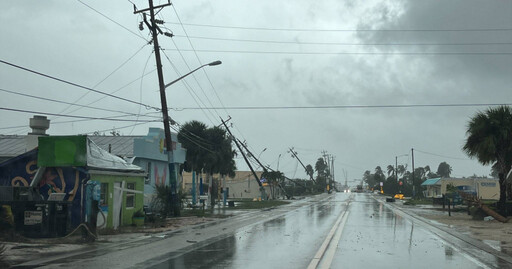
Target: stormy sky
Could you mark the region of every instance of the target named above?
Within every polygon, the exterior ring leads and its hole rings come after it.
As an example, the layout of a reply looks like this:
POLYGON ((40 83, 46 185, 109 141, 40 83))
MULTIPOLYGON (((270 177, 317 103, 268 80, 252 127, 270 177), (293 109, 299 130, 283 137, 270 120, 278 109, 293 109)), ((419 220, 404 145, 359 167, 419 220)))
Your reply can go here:
MULTIPOLYGON (((169 82, 199 66, 220 59, 223 65, 206 67, 167 89, 171 117, 180 124, 197 119, 211 126, 220 124, 220 118, 231 118, 234 135, 246 142, 255 155, 260 155, 263 162, 281 170, 289 177, 305 177, 303 170, 287 151, 293 146, 303 162, 314 165, 323 150, 335 156, 336 180, 360 179, 364 171, 393 164, 398 155, 398 163, 411 166, 411 148, 415 149, 415 167, 428 165, 435 171, 439 163, 445 161, 453 167, 453 176, 489 175, 490 169, 467 157, 461 150, 465 137, 466 124, 475 113, 487 109, 486 104, 512 104, 512 1, 506 1, 254 1, 197 1, 175 1, 156 15, 164 21, 161 30, 175 36, 159 35, 165 81, 169 82)), ((47 114, 52 121, 48 134, 63 135, 119 132, 123 135, 145 135, 149 127, 161 127, 159 110, 160 104, 155 60, 148 28, 138 29, 143 16, 134 14, 133 2, 139 10, 148 7, 147 1, 9 1, 2 4, 0 31, 0 105, 1 109, 0 134, 15 135, 29 133, 28 120, 33 114, 47 114), (119 97, 111 97, 45 77, 40 73, 119 97), (109 120, 64 117, 59 115, 100 118, 109 120), (35 74, 6 63, 39 72, 35 74)), ((248 169, 240 157, 237 162, 240 169, 248 169)), ((156 6, 167 2, 155 1, 156 6)))

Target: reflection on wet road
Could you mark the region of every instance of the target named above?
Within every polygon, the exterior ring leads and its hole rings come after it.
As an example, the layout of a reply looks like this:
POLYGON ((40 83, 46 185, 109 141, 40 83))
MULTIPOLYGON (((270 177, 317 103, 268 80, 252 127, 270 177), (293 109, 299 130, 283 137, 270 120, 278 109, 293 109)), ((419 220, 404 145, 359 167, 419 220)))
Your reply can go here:
POLYGON ((301 208, 281 217, 250 227, 241 229, 229 237, 204 247, 158 264, 152 268, 305 268, 309 263, 341 211, 345 209, 348 195, 333 196, 323 202, 301 208))
POLYGON ((483 264, 456 250, 449 244, 420 225, 416 225, 408 219, 396 214, 381 203, 377 202, 368 195, 357 195, 350 208, 351 215, 346 224, 340 241, 337 247, 337 253, 332 264, 332 268, 365 268, 371 266, 379 268, 486 268, 483 264))
MULTIPOLYGON (((334 248, 334 255, 327 255, 333 259, 329 263, 331 268, 480 268, 497 267, 484 264, 464 253, 459 249, 430 232, 427 228, 397 214, 367 194, 352 194, 351 203, 347 205, 351 194, 339 193, 322 202, 304 207, 278 218, 241 229, 225 238, 186 253, 175 255, 152 266, 152 268, 307 268, 338 218, 346 209, 350 212, 338 241, 333 239, 330 246, 334 248)), ((327 263, 320 263, 321 267, 327 263)))

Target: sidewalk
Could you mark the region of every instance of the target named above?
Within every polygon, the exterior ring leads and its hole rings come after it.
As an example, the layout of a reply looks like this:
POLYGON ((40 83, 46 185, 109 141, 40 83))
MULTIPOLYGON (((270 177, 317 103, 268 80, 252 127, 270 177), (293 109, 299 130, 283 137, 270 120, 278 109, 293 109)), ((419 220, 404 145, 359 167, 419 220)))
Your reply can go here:
MULTIPOLYGON (((116 245, 128 244, 128 243, 151 238, 164 238, 192 227, 204 225, 215 225, 220 222, 228 220, 233 217, 239 216, 268 209, 241 209, 222 207, 215 207, 211 215, 204 217, 189 216, 172 218, 167 218, 163 223, 146 223, 144 227, 122 227, 117 231, 113 231, 107 234, 100 230, 99 238, 94 242, 90 243, 82 242, 80 231, 75 232, 73 235, 65 238, 19 238, 18 242, 0 242, 6 247, 3 256, 8 263, 12 266, 30 260, 36 260, 51 256, 67 255, 91 250, 93 248, 99 249, 116 245)), ((205 209, 205 212, 210 213, 209 209, 205 209)))
MULTIPOLYGON (((404 205, 405 200, 397 200, 393 204, 405 212, 411 212, 419 216, 430 220, 439 225, 442 225, 460 233, 482 241, 496 250, 505 253, 512 253, 512 222, 502 223, 496 220, 485 221, 483 220, 473 220, 471 215, 468 214, 464 206, 458 206, 456 212, 452 211, 450 217, 448 214, 448 210, 443 211, 442 205, 404 205)), ((384 203, 385 203, 385 196, 373 196, 384 203)))

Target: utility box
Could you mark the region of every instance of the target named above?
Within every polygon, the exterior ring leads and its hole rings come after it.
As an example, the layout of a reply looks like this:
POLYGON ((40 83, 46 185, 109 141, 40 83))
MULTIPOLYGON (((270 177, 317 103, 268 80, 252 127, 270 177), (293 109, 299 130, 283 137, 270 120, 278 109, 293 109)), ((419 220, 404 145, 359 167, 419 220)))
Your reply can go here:
POLYGON ((59 237, 67 235, 70 225, 70 214, 71 202, 57 201, 12 201, 10 204, 14 219, 16 231, 27 237, 59 237))
POLYGON ((21 187, 5 186, 0 188, 0 206, 9 207, 13 217, 15 231, 27 237, 58 237, 66 235, 70 228, 70 218, 71 202, 63 201, 65 193, 51 193, 47 201, 43 200, 41 196, 35 188, 31 187, 21 187))

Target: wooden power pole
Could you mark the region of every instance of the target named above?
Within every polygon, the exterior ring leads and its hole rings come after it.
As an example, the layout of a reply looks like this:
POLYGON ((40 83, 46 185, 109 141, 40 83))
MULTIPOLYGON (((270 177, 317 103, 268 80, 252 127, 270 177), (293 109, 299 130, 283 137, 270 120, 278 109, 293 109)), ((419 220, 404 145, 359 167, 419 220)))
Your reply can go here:
POLYGON ((171 5, 170 0, 168 3, 154 7, 153 0, 149 0, 149 8, 140 10, 134 10, 134 14, 143 13, 144 17, 144 22, 151 31, 153 42, 156 61, 159 85, 161 103, 163 119, 165 139, 165 144, 168 157, 168 168, 171 186, 171 197, 174 216, 180 216, 180 209, 177 192, 177 185, 174 168, 172 150, 172 141, 170 127, 170 121, 168 111, 162 67, 160 53, 160 49, 158 41, 158 33, 162 33, 155 19, 155 9, 160 9, 171 5), (150 15, 150 20, 148 23, 146 16, 146 11, 149 11, 150 15))
POLYGON ((221 121, 224 126, 232 139, 242 155, 246 163, 250 169, 258 184, 260 189, 261 197, 262 200, 266 200, 266 194, 265 189, 260 180, 258 176, 253 168, 249 162, 236 138, 234 137, 224 120, 221 117, 221 121))

